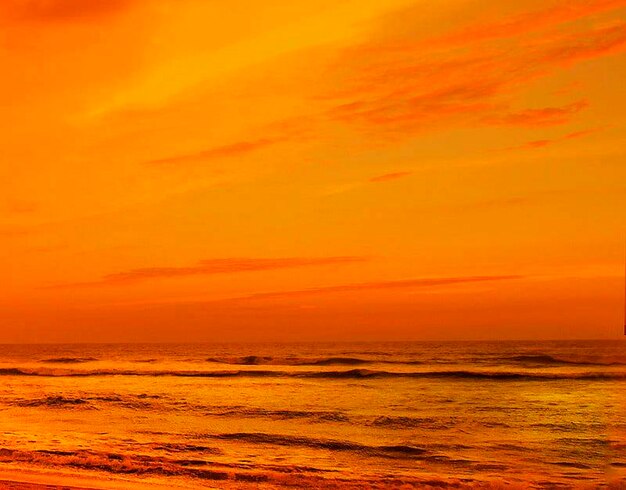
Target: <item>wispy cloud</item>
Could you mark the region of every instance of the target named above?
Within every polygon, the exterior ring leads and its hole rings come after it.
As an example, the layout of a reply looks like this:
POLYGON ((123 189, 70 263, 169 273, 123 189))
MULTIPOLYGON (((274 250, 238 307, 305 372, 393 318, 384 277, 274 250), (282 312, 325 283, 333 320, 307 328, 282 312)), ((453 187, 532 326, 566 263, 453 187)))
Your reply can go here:
POLYGON ((253 294, 230 299, 229 301, 275 299, 337 293, 377 290, 416 289, 436 287, 459 284, 501 281, 520 279, 524 277, 520 275, 496 275, 492 276, 474 276, 431 278, 422 278, 390 281, 370 282, 330 286, 298 290, 258 293, 253 294))
POLYGON ((408 176, 413 173, 409 171, 401 171, 397 172, 388 173, 376 176, 369 179, 369 182, 375 183, 382 182, 399 179, 408 176))
POLYGON ((565 135, 562 139, 566 140, 571 139, 575 139, 588 136, 589 135, 596 133, 602 129, 604 128, 589 128, 591 129, 582 130, 569 133, 565 135))
MULTIPOLYGON (((626 48, 626 23, 577 25, 566 35, 558 28, 562 23, 584 18, 626 6, 626 0, 596 0, 584 3, 561 2, 549 8, 493 21, 489 23, 481 22, 437 38, 414 40, 387 36, 388 42, 377 38, 365 43, 340 50, 325 72, 332 83, 312 93, 320 108, 317 114, 299 116, 299 130, 312 131, 319 120, 345 124, 377 137, 397 139, 425 131, 461 126, 543 127, 567 124, 590 104, 585 100, 577 100, 568 104, 529 108, 515 108, 514 98, 537 80, 582 61, 614 53, 626 48), (527 36, 512 44, 499 41, 519 35, 527 36), (474 45, 470 40, 487 42, 474 45)), ((152 159, 146 164, 165 167, 249 155, 288 141, 301 141, 301 136, 292 134, 286 129, 261 131, 253 137, 190 152, 152 159)))
POLYGON ((327 196, 342 194, 348 192, 373 184, 376 184, 391 181, 407 177, 414 173, 411 171, 400 171, 396 172, 392 172, 383 174, 368 178, 367 180, 355 180, 332 185, 323 190, 322 195, 327 196))
POLYGON ((544 139, 529 141, 520 145, 506 148, 503 150, 528 150, 544 148, 552 145, 566 141, 585 137, 600 131, 601 128, 592 128, 590 129, 572 132, 560 137, 551 139, 544 139))
POLYGON ((131 6, 137 0, 3 0, 0 10, 0 14, 26 21, 40 21, 63 22, 83 20, 95 20, 124 10, 131 6))
MULTIPOLYGON (((338 64, 337 81, 323 100, 336 102, 328 109, 327 117, 335 121, 352 125, 368 133, 396 138, 428 130, 468 125, 541 127, 568 123, 590 104, 585 100, 574 101, 568 104, 512 110, 514 98, 536 81, 582 61, 612 54, 626 49, 626 23, 618 22, 608 25, 578 28, 567 34, 549 28, 558 26, 559 15, 546 15, 545 31, 523 42, 463 46, 453 49, 433 49, 428 40, 410 41, 371 42, 347 50, 338 64)), ((587 9, 580 6, 575 15, 584 16, 599 10, 601 4, 596 1, 596 8, 587 9)), ((501 32, 488 38, 513 37, 503 27, 501 32)), ((563 2, 559 10, 566 11, 568 6, 563 2)))
POLYGON ((617 21, 611 25, 584 32, 583 35, 571 36, 560 43, 556 42, 540 56, 537 57, 537 61, 543 63, 557 65, 567 65, 616 53, 622 51, 626 48, 626 23, 622 21, 617 21))
POLYGON ((488 199, 476 202, 464 204, 458 208, 464 211, 478 211, 483 210, 504 208, 520 206, 528 204, 532 202, 531 197, 503 197, 505 198, 488 199))
POLYGON ((12 200, 7 203, 5 207, 8 212, 18 214, 25 214, 32 213, 38 210, 39 206, 35 202, 22 200, 12 200))
POLYGON ((23 228, 15 227, 2 227, 0 230, 0 237, 5 237, 9 238, 14 237, 25 236, 29 235, 33 232, 32 229, 23 228))
POLYGON ((519 146, 513 147, 508 149, 532 149, 541 148, 552 145, 557 140, 544 139, 540 140, 535 140, 527 142, 519 146))
POLYGON ((211 148, 193 153, 186 154, 151 160, 145 163, 151 165, 171 165, 184 164, 209 160, 220 158, 225 158, 244 155, 276 144, 285 141, 285 137, 276 137, 274 138, 264 138, 253 140, 246 140, 211 148))
POLYGON ((509 38, 565 23, 597 14, 626 7, 626 0, 593 0, 584 2, 562 2, 545 9, 531 12, 526 12, 504 19, 477 23, 471 26, 445 35, 432 41, 436 44, 447 45, 463 45, 467 43, 478 42, 497 39, 509 38))
POLYGON ((303 257, 271 258, 234 258, 210 259, 201 261, 195 265, 186 267, 161 267, 139 268, 107 275, 96 281, 53 286, 52 288, 61 288, 91 286, 123 285, 148 280, 163 279, 192 276, 226 274, 262 271, 304 267, 348 264, 362 262, 369 260, 365 257, 347 256, 336 256, 332 257, 315 257, 311 258, 303 257))
POLYGON ((493 125, 539 127, 564 124, 570 120, 572 116, 578 113, 589 105, 587 101, 580 101, 561 107, 548 107, 536 109, 530 109, 518 112, 490 116, 486 116, 484 120, 487 124, 493 125))

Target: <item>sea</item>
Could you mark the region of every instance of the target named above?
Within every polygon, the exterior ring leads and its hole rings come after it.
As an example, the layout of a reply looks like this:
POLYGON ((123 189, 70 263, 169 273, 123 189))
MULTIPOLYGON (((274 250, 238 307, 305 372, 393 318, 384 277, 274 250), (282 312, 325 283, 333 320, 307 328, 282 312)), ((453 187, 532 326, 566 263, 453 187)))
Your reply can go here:
POLYGON ((96 488, 159 486, 166 488, 328 488, 332 489, 493 488, 626 488, 626 341, 590 341, 329 343, 308 344, 150 344, 0 345, 0 470, 63 477, 90 478, 96 488))

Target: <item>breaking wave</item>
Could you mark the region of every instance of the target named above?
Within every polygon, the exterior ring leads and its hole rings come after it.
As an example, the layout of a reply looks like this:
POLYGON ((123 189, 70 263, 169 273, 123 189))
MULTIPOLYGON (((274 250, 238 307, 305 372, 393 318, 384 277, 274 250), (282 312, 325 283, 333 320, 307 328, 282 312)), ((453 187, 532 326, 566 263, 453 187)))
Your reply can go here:
POLYGON ((407 445, 372 446, 350 441, 327 439, 320 439, 280 434, 258 433, 259 432, 251 433, 241 432, 239 433, 212 434, 203 436, 210 439, 233 440, 256 444, 267 444, 292 447, 303 447, 336 451, 352 451, 357 452, 362 455, 391 458, 420 456, 425 455, 428 451, 423 448, 407 445))
POLYGON ((418 365, 424 362, 415 360, 397 360, 375 359, 368 359, 352 357, 329 357, 316 359, 291 357, 285 358, 277 358, 265 356, 258 356, 252 355, 243 357, 229 358, 210 358, 206 359, 207 362, 231 365, 262 365, 285 366, 331 366, 336 365, 353 366, 377 364, 418 365))
POLYGON ((466 370, 444 371, 402 372, 376 371, 360 369, 355 370, 327 372, 299 373, 295 376, 318 378, 355 379, 384 378, 400 378, 465 379, 500 380, 570 380, 626 380, 626 373, 593 372, 577 373, 543 373, 487 371, 476 371, 466 370))
POLYGON ((284 420, 301 419, 307 419, 319 422, 350 422, 350 418, 344 413, 337 411, 310 411, 282 409, 266 409, 257 407, 235 406, 226 406, 224 407, 211 407, 203 410, 207 415, 225 417, 254 417, 284 420))
POLYGON ((446 370, 407 372, 361 369, 355 369, 339 371, 290 371, 268 370, 230 370, 208 371, 182 371, 105 370, 84 370, 80 371, 64 370, 37 370, 22 368, 2 368, 0 372, 0 376, 80 377, 126 376, 145 377, 221 378, 290 378, 313 379, 415 379, 423 378, 428 379, 491 380, 512 381, 539 380, 543 381, 558 380, 626 380, 626 372, 585 372, 573 373, 498 371, 476 370, 446 370))
MULTIPOLYGON (((22 463, 48 468, 61 468, 105 472, 113 475, 162 476, 190 477, 198 480, 219 481, 223 484, 257 483, 277 484, 282 488, 336 488, 339 483, 341 488, 353 489, 368 488, 399 488, 405 484, 420 487, 425 483, 433 484, 432 477, 425 481, 418 477, 395 479, 386 475, 383 479, 354 480, 343 478, 336 480, 332 470, 305 466, 282 464, 251 464, 227 463, 205 458, 221 454, 219 449, 200 445, 170 444, 159 445, 155 443, 149 445, 151 449, 162 452, 153 456, 89 450, 28 450, 0 448, 0 463, 22 463)), ((420 459, 425 461, 448 462, 457 464, 468 461, 451 460, 440 455, 426 455, 423 449, 408 445, 370 446, 344 441, 320 440, 259 433, 214 434, 206 437, 224 441, 229 440, 253 443, 305 447, 335 451, 355 451, 365 456, 392 458, 420 459)), ((460 486, 457 481, 438 480, 436 487, 460 486)))
POLYGON ((56 358, 44 359, 39 362, 45 363, 60 364, 78 364, 98 361, 98 358, 88 357, 84 358, 62 357, 56 358))
POLYGON ((85 406, 89 404, 89 401, 82 398, 68 398, 61 396, 49 396, 41 399, 25 400, 18 400, 13 403, 17 406, 24 407, 46 407, 57 408, 70 407, 85 406))
MULTIPOLYGON (((376 359, 357 357, 327 357, 317 358, 285 357, 281 358, 266 356, 251 355, 242 357, 212 357, 205 360, 208 362, 227 365, 258 366, 264 365, 271 366, 357 366, 380 365, 423 365, 428 363, 437 364, 455 364, 462 360, 436 359, 423 360, 413 359, 390 359, 380 358, 376 359)), ((626 365, 626 359, 605 359, 588 356, 576 359, 555 356, 541 353, 536 354, 510 355, 509 356, 469 358, 467 360, 480 363, 487 361, 527 365, 551 365, 560 366, 564 365, 597 366, 615 366, 626 365)))
POLYGON ((61 395, 49 395, 42 398, 26 399, 20 398, 4 402, 10 405, 21 407, 39 407, 57 409, 97 409, 106 404, 114 404, 122 408, 139 409, 149 409, 153 407, 153 400, 161 398, 157 395, 152 395, 141 394, 137 395, 101 395, 76 397, 61 395))
POLYGON ((510 361, 518 363, 527 364, 561 365, 599 366, 613 366, 626 365, 626 362, 608 359, 604 360, 585 358, 587 359, 569 359, 561 358, 545 354, 529 354, 527 355, 507 356, 495 358, 498 360, 503 361, 510 361))

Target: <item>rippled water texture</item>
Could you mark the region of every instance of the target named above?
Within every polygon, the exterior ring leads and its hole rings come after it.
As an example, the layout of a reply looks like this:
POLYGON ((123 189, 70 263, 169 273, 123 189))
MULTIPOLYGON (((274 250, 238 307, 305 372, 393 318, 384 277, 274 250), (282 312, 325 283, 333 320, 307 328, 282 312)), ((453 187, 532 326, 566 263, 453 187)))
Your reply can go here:
POLYGON ((213 345, 110 345, 0 346, 0 469, 84 475, 99 481, 156 482, 190 487, 239 488, 383 488, 509 484, 533 487, 626 485, 626 342, 576 342, 518 342, 213 345))

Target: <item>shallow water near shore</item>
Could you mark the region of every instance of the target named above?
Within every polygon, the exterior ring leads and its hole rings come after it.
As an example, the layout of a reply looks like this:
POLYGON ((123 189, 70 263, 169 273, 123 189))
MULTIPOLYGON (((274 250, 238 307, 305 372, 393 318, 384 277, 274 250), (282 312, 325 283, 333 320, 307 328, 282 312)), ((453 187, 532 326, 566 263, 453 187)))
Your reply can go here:
POLYGON ((81 474, 104 481, 116 480, 223 488, 293 486, 297 487, 396 488, 403 486, 483 485, 492 482, 533 487, 626 484, 626 343, 614 341, 557 341, 553 342, 451 342, 303 344, 258 344, 6 345, 0 347, 0 469, 81 474))

